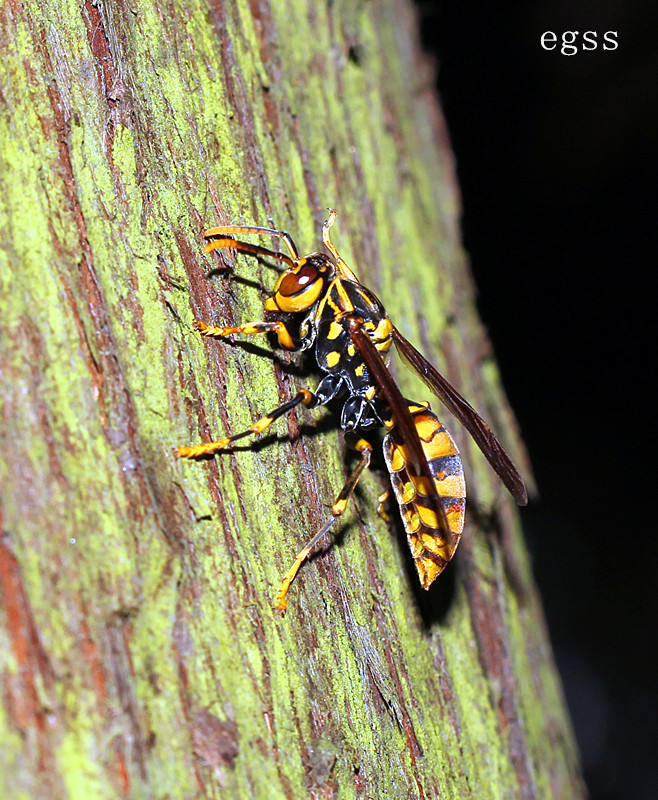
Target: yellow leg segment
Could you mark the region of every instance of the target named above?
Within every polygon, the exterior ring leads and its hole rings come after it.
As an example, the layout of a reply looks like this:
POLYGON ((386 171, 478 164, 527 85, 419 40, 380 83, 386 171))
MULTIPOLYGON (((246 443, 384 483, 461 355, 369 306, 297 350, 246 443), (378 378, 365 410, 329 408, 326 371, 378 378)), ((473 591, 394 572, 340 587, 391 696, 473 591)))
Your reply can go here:
POLYGON ((336 520, 343 514, 364 469, 368 467, 371 461, 372 447, 366 440, 361 439, 356 444, 356 448, 361 454, 361 460, 346 482, 331 509, 331 516, 319 532, 315 534, 298 554, 293 565, 284 578, 278 590, 276 597, 275 608, 280 611, 286 611, 287 601, 286 597, 289 589, 300 568, 315 547, 328 532, 336 520))
POLYGON ((195 328, 204 336, 215 337, 225 337, 237 334, 250 335, 261 333, 274 332, 277 336, 280 345, 284 348, 294 350, 296 348, 292 338, 285 324, 281 321, 265 322, 252 322, 233 327, 219 327, 211 326, 200 320, 196 319, 194 323, 195 328))
POLYGON ((204 443, 197 446, 186 446, 177 448, 177 455, 181 458, 193 459, 212 454, 227 447, 232 443, 248 435, 261 433, 269 427, 275 420, 291 411, 302 402, 308 407, 314 403, 315 397, 311 392, 305 389, 301 389, 292 400, 278 407, 267 415, 259 419, 243 432, 212 442, 204 443))

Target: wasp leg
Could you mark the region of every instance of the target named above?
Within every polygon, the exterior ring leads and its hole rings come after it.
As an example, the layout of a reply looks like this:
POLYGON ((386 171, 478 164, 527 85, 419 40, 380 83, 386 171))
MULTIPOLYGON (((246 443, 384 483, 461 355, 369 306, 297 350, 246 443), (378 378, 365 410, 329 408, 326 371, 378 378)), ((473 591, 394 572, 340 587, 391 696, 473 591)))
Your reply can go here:
POLYGON ((288 603, 286 597, 291 584, 300 568, 315 547, 331 528, 337 518, 343 514, 364 469, 369 466, 371 460, 372 446, 365 440, 361 439, 354 445, 361 454, 361 460, 346 482, 331 508, 331 516, 319 532, 315 534, 298 554, 293 565, 284 578, 277 592, 275 608, 284 612, 288 603))
POLYGON ((297 258, 293 259, 283 253, 276 252, 264 247, 259 246, 229 238, 220 238, 208 243, 204 248, 204 253, 208 254, 214 250, 222 248, 231 248, 249 254, 256 256, 260 255, 282 261, 290 267, 295 267, 297 262, 297 258))
POLYGON ((251 434, 260 434, 272 424, 275 420, 289 412, 302 403, 308 406, 315 405, 316 397, 309 391, 302 388, 293 399, 275 409, 267 415, 259 419, 246 430, 240 433, 212 442, 205 443, 197 446, 186 446, 177 448, 177 455, 181 458, 194 459, 205 455, 209 455, 225 448, 232 443, 251 434))
MULTIPOLYGON (((234 234, 258 234, 273 235, 282 239, 287 247, 291 255, 293 260, 298 261, 299 255, 296 246, 291 236, 286 232, 274 229, 255 226, 221 226, 209 229, 204 232, 204 237, 218 236, 222 236, 234 234)), ((242 242, 235 242, 238 244, 247 244, 242 242)), ((233 245, 219 245, 222 246, 235 246, 233 245)), ((251 245, 246 246, 251 247, 251 245)))
POLYGON ((211 326, 197 318, 194 323, 195 328, 204 336, 217 337, 224 337, 236 334, 249 335, 261 333, 274 332, 277 336, 279 343, 283 348, 293 350, 298 349, 295 345, 292 337, 285 324, 281 321, 265 322, 255 322, 247 323, 234 327, 219 327, 211 326))

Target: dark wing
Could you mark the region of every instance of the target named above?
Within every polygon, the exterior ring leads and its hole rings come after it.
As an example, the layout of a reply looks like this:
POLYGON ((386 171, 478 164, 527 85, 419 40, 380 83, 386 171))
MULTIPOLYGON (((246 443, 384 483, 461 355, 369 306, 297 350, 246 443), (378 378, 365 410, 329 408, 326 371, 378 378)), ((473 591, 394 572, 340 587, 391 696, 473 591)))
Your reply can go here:
POLYGON ((392 411, 395 424, 410 455, 410 462, 416 474, 425 478, 428 486, 431 487, 434 508, 440 523, 440 530, 448 543, 453 544, 454 538, 447 519, 442 499, 435 487, 435 481, 426 458, 415 424, 407 403, 390 373, 374 343, 362 326, 363 322, 352 317, 349 321, 349 328, 353 344, 362 357, 375 383, 392 411))
POLYGON ((397 329, 393 327, 392 338, 400 354, 421 377, 432 391, 448 409, 465 427, 502 481, 519 505, 526 505, 528 501, 528 494, 522 478, 506 451, 485 422, 472 407, 436 369, 426 358, 407 341, 397 329))

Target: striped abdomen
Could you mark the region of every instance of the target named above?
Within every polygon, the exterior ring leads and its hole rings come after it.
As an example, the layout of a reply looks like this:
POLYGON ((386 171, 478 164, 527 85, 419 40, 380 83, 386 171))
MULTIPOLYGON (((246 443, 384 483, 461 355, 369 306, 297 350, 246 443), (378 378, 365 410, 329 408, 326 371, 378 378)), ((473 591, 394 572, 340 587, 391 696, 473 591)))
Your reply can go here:
POLYGON ((395 427, 384 438, 384 453, 410 547, 422 586, 427 589, 454 555, 463 530, 466 492, 461 459, 454 441, 428 405, 410 403, 409 408, 433 478, 433 486, 427 486, 427 479, 415 475, 409 462, 408 450, 395 427), (446 536, 436 509, 438 503, 442 508, 451 535, 446 536))

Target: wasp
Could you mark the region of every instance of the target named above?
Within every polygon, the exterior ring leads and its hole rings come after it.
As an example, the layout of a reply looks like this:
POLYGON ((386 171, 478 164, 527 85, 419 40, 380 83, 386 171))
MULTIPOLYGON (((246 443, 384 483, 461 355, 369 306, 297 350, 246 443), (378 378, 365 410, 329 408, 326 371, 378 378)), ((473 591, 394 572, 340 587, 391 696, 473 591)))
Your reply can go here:
MULTIPOLYGON (((330 255, 318 251, 301 257, 291 236, 286 232, 263 227, 235 225, 210 228, 204 235, 209 240, 204 253, 227 247, 246 254, 271 258, 286 265, 264 307, 273 319, 218 328, 196 319, 195 328, 206 337, 221 337, 273 333, 284 349, 303 351, 313 348, 317 364, 323 376, 314 392, 301 388, 294 397, 251 425, 246 431, 211 442, 177 449, 178 457, 192 459, 216 453, 245 436, 262 433, 276 420, 301 405, 311 408, 339 400, 342 404, 340 427, 358 437, 354 445, 361 458, 334 502, 325 525, 304 545, 278 589, 275 606, 285 611, 289 587, 303 563, 344 512, 364 470, 370 465, 373 447, 361 434, 375 428, 384 428, 383 451, 411 551, 422 587, 427 590, 455 554, 464 526, 466 490, 461 458, 453 439, 427 403, 405 400, 387 366, 392 344, 452 414, 463 424, 519 505, 526 505, 528 497, 524 482, 504 448, 477 412, 415 347, 396 329, 378 298, 362 284, 339 255, 329 236, 337 215, 332 209, 322 228, 322 242, 330 255), (276 236, 287 248, 288 254, 233 238, 245 234, 276 236)), ((384 517, 383 506, 389 492, 379 497, 379 510, 384 517)))

